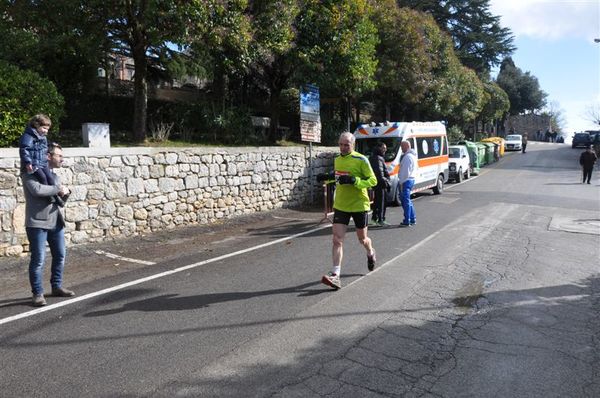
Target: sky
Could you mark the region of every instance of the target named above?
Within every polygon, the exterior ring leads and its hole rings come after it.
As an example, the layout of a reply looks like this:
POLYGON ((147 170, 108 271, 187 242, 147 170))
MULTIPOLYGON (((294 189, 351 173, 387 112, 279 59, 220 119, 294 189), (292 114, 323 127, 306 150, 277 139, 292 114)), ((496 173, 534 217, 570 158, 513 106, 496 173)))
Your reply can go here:
POLYGON ((501 26, 508 28, 512 31, 516 49, 512 56, 515 65, 524 72, 528 71, 538 79, 541 89, 548 94, 547 101, 552 108, 560 110, 564 120, 563 131, 570 132, 592 129, 596 130, 600 127, 587 119, 586 112, 591 105, 600 110, 600 43, 596 43, 593 39, 600 39, 600 0, 490 0, 490 10, 492 14, 501 17, 501 26))

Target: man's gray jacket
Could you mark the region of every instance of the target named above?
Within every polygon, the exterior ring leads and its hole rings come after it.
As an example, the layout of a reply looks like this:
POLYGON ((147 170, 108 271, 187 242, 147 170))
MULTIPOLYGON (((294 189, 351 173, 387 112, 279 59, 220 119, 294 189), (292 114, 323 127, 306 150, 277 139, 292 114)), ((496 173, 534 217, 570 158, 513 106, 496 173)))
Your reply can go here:
POLYGON ((55 203, 50 202, 51 197, 58 194, 60 185, 60 181, 59 177, 55 175, 55 185, 44 185, 39 182, 34 175, 23 173, 21 176, 23 182, 26 204, 25 227, 46 229, 51 230, 58 226, 64 226, 64 218, 61 208, 55 203))

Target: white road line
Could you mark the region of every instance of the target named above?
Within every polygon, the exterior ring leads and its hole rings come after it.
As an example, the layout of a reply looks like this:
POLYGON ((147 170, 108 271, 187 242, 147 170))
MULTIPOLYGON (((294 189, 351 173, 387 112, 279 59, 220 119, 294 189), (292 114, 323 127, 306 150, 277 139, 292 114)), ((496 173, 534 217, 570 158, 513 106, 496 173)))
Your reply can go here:
POLYGON ((130 258, 124 257, 114 254, 110 253, 100 250, 96 250, 95 253, 101 255, 103 255, 109 258, 113 259, 117 259, 123 261, 147 265, 153 265, 157 263, 153 262, 141 260, 130 258))
MULTIPOLYGON (((235 252, 206 260, 136 280, 70 299, 5 318, 0 319, 0 325, 4 324, 62 307, 106 294, 132 286, 194 268, 207 264, 253 251, 312 233, 325 228, 331 227, 331 224, 325 224, 304 232, 293 235, 235 252)), ((419 247, 433 238, 442 231, 438 231, 417 244, 374 270, 372 273, 384 266, 394 261, 419 247)), ((150 265, 155 263, 145 262, 141 260, 129 259, 101 251, 95 253, 107 255, 112 258, 119 258, 128 261, 137 262, 150 265)), ((458 183, 451 186, 457 186, 463 183, 458 183)), ((348 285, 355 283, 359 278, 348 285)))
POLYGON ((1 325, 38 314, 103 295, 132 286, 136 285, 184 271, 204 265, 222 260, 242 254, 250 252, 302 236, 310 234, 325 228, 332 227, 329 223, 328 225, 322 225, 307 231, 289 236, 235 252, 213 258, 177 268, 172 270, 153 275, 108 288, 95 292, 42 307, 6 318, 0 319, 0 325, 1 325))
MULTIPOLYGON (((455 220, 443 228, 437 231, 426 238, 417 243, 388 261, 378 266, 372 271, 364 275, 366 277, 373 274, 381 269, 386 266, 396 261, 402 257, 414 251, 433 239, 446 230, 453 227, 463 220, 455 220)), ((362 277, 354 280, 346 285, 346 287, 358 282, 362 279, 362 277)))
POLYGON ((283 220, 300 221, 311 221, 315 222, 319 221, 319 220, 312 218, 304 218, 286 217, 276 216, 272 216, 272 218, 277 219, 283 220))

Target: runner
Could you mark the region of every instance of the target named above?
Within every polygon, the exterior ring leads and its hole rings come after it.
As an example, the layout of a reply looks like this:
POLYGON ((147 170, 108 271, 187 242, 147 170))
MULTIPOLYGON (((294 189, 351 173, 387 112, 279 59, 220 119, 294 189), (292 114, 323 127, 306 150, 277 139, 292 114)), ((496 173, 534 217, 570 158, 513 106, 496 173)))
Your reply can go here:
MULTIPOLYGON (((364 247, 367 253, 367 265, 369 272, 375 268, 376 256, 371 240, 367 235, 368 212, 371 208, 367 189, 376 185, 377 181, 367 158, 354 150, 355 136, 348 132, 343 132, 339 139, 340 154, 334 161, 335 178, 337 183, 336 192, 333 206, 334 214, 332 230, 333 234, 333 247, 332 252, 333 268, 331 272, 323 276, 321 282, 337 290, 341 287, 340 273, 343 256, 343 242, 350 219, 354 220, 358 240, 364 247)), ((320 181, 324 181, 332 177, 325 174, 321 174, 316 178, 320 181)))

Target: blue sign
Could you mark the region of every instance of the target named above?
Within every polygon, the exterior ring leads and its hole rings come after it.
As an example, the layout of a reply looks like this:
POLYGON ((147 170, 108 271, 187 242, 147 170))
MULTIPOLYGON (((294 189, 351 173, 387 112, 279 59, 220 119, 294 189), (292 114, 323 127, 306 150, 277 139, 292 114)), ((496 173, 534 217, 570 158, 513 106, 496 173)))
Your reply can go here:
POLYGON ((305 114, 320 115, 320 100, 319 87, 312 85, 305 85, 302 89, 300 93, 300 113, 305 114))

